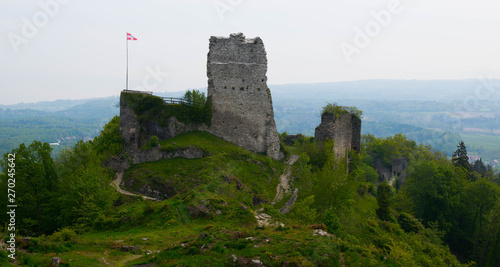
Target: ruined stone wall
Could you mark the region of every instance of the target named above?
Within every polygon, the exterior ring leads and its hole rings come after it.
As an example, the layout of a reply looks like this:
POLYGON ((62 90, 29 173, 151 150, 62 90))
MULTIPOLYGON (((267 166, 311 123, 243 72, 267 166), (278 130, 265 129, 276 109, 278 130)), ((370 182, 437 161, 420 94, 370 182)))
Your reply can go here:
POLYGON ((120 100, 120 132, 125 144, 126 151, 131 152, 131 151, 139 148, 147 143, 152 136, 157 136, 160 140, 172 138, 182 133, 196 130, 205 131, 209 127, 202 123, 185 124, 179 121, 173 116, 163 118, 164 122, 162 127, 156 120, 147 120, 140 123, 137 115, 131 107, 129 107, 122 94, 120 100))
POLYGON ((371 155, 374 164, 374 168, 375 168, 379 176, 379 182, 387 181, 391 186, 395 180, 399 177, 402 185, 405 181, 407 176, 406 171, 408 166, 408 162, 405 158, 396 159, 392 159, 390 167, 384 165, 381 159, 374 155, 371 155))
POLYGON ((400 178, 401 179, 401 183, 404 183, 406 179, 406 172, 408 165, 408 163, 406 159, 402 158, 400 159, 396 159, 392 160, 392 175, 400 178))
POLYGON ((174 117, 166 117, 161 123, 163 127, 155 120, 140 121, 132 108, 128 106, 124 98, 120 98, 120 131, 124 140, 126 151, 131 152, 141 147, 154 135, 160 139, 168 139, 184 132, 196 130, 206 131, 244 148, 257 152, 262 152, 275 159, 280 159, 284 156, 280 149, 279 139, 275 123, 270 90, 267 86, 267 58, 262 40, 258 37, 251 39, 246 39, 244 34, 232 34, 229 38, 219 37, 211 37, 210 41, 207 65, 208 87, 208 94, 212 102, 212 118, 210 128, 204 124, 183 124, 174 117))
POLYGON ((347 151, 353 150, 359 152, 360 147, 361 125, 361 120, 356 116, 349 114, 338 115, 327 113, 323 113, 321 117, 321 123, 315 130, 315 140, 320 141, 326 139, 330 139, 334 140, 334 150, 336 159, 345 158, 347 151))
POLYGON ((208 131, 215 135, 244 148, 257 152, 265 152, 269 156, 275 159, 281 159, 279 139, 275 123, 270 90, 267 86, 267 59, 263 41, 258 37, 251 39, 246 39, 244 34, 231 34, 229 38, 225 37, 210 37, 207 65, 208 87, 208 95, 212 100, 213 109, 211 125, 208 131))
POLYGON ((391 181, 392 173, 392 167, 388 167, 384 165, 381 159, 373 155, 371 155, 374 165, 374 167, 377 172, 379 176, 378 180, 381 182, 386 181, 391 181))
POLYGON ((137 149, 138 147, 140 130, 140 126, 137 115, 135 114, 134 110, 127 105, 125 99, 122 97, 120 97, 120 116, 119 129, 123 140, 125 145, 125 150, 137 149))

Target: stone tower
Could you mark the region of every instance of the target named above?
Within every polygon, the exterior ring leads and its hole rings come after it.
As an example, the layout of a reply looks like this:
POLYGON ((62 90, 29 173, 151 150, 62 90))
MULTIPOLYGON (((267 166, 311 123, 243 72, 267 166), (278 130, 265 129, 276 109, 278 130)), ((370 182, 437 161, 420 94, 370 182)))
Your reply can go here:
POLYGON ((320 141, 326 139, 330 139, 334 140, 334 150, 336 159, 345 158, 347 151, 351 150, 359 152, 360 147, 361 119, 354 115, 350 114, 339 114, 323 113, 321 117, 321 123, 315 130, 315 140, 320 141))
POLYGON ((270 90, 267 86, 267 58, 263 42, 259 37, 248 39, 242 33, 232 34, 228 37, 210 37, 207 65, 208 87, 208 96, 212 98, 213 110, 211 125, 208 131, 215 135, 244 148, 257 152, 264 152, 269 156, 275 159, 281 159, 279 139, 275 123, 270 90))

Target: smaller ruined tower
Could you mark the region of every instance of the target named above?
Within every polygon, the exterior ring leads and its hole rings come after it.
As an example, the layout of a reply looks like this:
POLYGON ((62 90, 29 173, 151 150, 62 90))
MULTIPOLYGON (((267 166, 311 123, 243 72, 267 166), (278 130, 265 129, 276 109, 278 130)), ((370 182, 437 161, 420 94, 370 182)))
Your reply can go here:
POLYGON ((360 148, 361 124, 361 119, 357 116, 349 113, 339 114, 335 114, 324 112, 321 117, 321 123, 315 130, 315 140, 320 141, 326 139, 330 139, 334 141, 334 150, 336 159, 345 158, 348 151, 351 150, 359 152, 360 148))

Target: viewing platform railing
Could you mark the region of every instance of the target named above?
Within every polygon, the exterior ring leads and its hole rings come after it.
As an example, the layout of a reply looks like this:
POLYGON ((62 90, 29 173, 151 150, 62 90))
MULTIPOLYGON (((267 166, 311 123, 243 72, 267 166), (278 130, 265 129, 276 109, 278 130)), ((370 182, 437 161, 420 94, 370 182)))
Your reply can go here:
MULTIPOLYGON (((181 104, 192 105, 192 101, 189 101, 183 98, 167 97, 161 97, 166 104, 181 104)), ((123 92, 129 93, 144 94, 153 95, 153 92, 149 91, 130 90, 124 89, 123 92)))
POLYGON ((183 98, 165 97, 161 97, 167 105, 168 104, 182 104, 191 105, 192 103, 192 102, 187 100, 183 98))
POLYGON ((134 90, 130 90, 124 89, 123 92, 130 93, 145 94, 147 94, 152 95, 153 93, 154 92, 148 91, 144 91, 134 90))

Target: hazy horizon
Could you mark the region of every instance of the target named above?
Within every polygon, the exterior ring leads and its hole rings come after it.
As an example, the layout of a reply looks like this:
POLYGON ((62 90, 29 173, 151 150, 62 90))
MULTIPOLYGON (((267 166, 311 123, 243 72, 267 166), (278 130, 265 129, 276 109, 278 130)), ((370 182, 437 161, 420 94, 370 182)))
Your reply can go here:
POLYGON ((115 96, 125 87, 126 59, 126 32, 133 34, 138 40, 129 42, 129 89, 147 90, 156 92, 175 91, 207 87, 206 60, 209 36, 228 36, 232 33, 243 32, 247 38, 262 37, 268 57, 268 85, 317 83, 381 79, 408 80, 455 80, 499 77, 500 39, 495 33, 500 20, 496 13, 500 3, 484 0, 473 2, 447 0, 438 2, 426 0, 417 1, 403 0, 349 1, 345 0, 332 2, 323 0, 305 4, 301 1, 192 0, 188 1, 108 1, 104 2, 60 0, 22 1, 7 0, 0 2, 0 47, 2 82, 0 104, 6 105, 65 99, 85 99, 115 96))
MULTIPOLYGON (((272 92, 273 99, 290 98, 315 98, 319 94, 325 98, 325 103, 340 100, 352 100, 356 99, 363 100, 414 101, 429 101, 450 103, 454 101, 464 102, 462 104, 469 107, 470 111, 476 110, 480 107, 480 103, 494 103, 500 100, 500 95, 497 90, 500 86, 500 79, 491 79, 487 77, 475 78, 439 80, 391 79, 374 79, 347 81, 312 83, 300 83, 268 84, 272 92), (372 91, 382 87, 386 90, 379 92, 372 91), (435 94, 429 95, 430 90, 435 94), (286 92, 290 92, 289 96, 286 92)), ((17 109, 30 108, 30 106, 61 101, 68 101, 75 102, 97 100, 109 98, 118 98, 122 90, 120 89, 115 94, 101 97, 79 98, 62 98, 32 102, 20 102, 13 104, 4 104, 0 103, 0 108, 12 108, 17 109)), ((153 92, 154 95, 161 96, 170 96, 179 97, 186 91, 192 89, 199 90, 206 93, 207 86, 198 88, 188 88, 176 91, 159 91, 153 92)))

